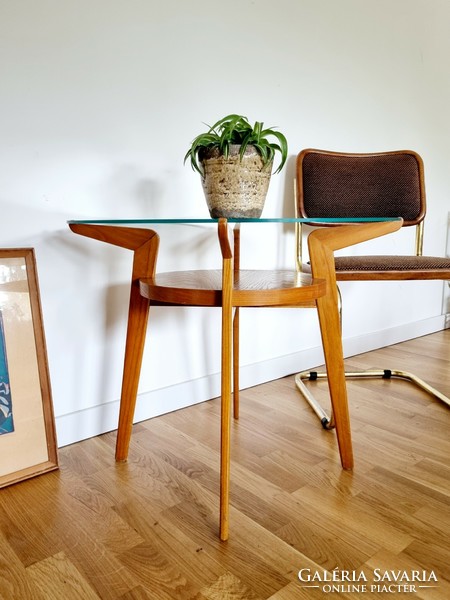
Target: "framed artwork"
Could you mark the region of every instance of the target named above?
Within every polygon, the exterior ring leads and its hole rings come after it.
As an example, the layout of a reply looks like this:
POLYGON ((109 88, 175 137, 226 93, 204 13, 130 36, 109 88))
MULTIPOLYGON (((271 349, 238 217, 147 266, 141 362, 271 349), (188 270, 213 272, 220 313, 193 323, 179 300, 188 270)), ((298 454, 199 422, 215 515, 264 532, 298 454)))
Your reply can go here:
POLYGON ((17 249, 0 249, 0 488, 58 468, 56 436, 47 358, 34 250, 30 248, 17 249))

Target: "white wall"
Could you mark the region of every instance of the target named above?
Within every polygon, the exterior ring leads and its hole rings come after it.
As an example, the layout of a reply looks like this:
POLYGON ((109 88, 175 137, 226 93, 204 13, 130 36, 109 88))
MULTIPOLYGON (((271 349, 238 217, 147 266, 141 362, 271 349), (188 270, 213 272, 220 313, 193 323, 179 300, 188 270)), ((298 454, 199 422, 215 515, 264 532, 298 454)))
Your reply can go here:
MULTIPOLYGON (((424 156, 429 204, 425 252, 445 253, 449 202, 450 77, 450 5, 447 0, 315 0, 230 0, 225 4, 208 0, 164 0, 4 0, 0 2, 0 228, 2 247, 36 247, 54 402, 60 445, 116 427, 126 318, 127 289, 131 257, 128 253, 70 233, 65 223, 68 218, 208 217, 198 177, 181 162, 190 140, 207 124, 233 111, 278 127, 289 137, 291 159, 286 169, 272 180, 264 216, 292 215, 292 186, 294 155, 308 146, 350 151, 413 148, 424 156)), ((143 418, 218 394, 219 346, 219 315, 210 310, 153 309, 136 416, 143 418)), ((442 283, 343 284, 346 315, 344 327, 346 353, 357 352, 442 327, 442 283)), ((317 321, 313 310, 245 312, 243 319, 242 378, 245 386, 319 364, 321 359, 317 321)), ((219 256, 214 232, 203 228, 161 229, 160 269, 218 264, 219 256)), ((260 225, 243 229, 243 265, 292 264, 293 231, 266 226, 269 243, 257 247, 260 225)), ((407 253, 412 245, 412 232, 403 232, 398 239, 374 243, 371 247, 407 253)))

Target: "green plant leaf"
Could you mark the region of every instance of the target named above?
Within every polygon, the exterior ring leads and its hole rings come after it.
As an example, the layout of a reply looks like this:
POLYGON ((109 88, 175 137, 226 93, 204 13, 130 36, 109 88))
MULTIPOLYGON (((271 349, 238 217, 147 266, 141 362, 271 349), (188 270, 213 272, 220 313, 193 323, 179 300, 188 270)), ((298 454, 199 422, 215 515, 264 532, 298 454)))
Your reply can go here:
POLYGON ((199 155, 204 148, 217 147, 222 155, 229 157, 230 145, 235 144, 240 145, 240 159, 241 161, 248 146, 253 145, 261 156, 264 165, 272 163, 276 154, 280 153, 280 164, 274 173, 279 173, 285 165, 288 155, 288 146, 286 138, 283 134, 272 127, 264 129, 263 122, 256 121, 253 128, 246 117, 238 114, 230 114, 208 127, 207 131, 197 136, 192 142, 184 157, 184 162, 190 160, 192 168, 203 176, 199 155), (275 141, 269 140, 273 136, 275 141))
POLYGON ((263 122, 260 122, 256 121, 253 130, 254 141, 259 144, 260 143, 263 125, 263 122))

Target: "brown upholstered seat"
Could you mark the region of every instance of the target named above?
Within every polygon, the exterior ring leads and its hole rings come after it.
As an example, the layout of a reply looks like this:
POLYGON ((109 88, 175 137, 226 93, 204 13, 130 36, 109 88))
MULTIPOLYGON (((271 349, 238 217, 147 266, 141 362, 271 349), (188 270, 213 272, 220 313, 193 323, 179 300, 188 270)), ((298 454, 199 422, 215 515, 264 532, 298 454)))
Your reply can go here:
POLYGON ((412 256, 386 255, 379 255, 375 256, 358 256, 336 257, 335 261, 336 269, 339 273, 338 280, 355 279, 374 279, 374 274, 377 274, 379 279, 418 279, 418 272, 420 272, 420 279, 440 279, 445 271, 450 271, 450 258, 410 255, 412 256))
MULTIPOLYGON (((362 219, 366 218, 403 217, 405 227, 416 226, 416 246, 414 254, 403 256, 380 255, 372 256, 341 256, 335 258, 336 280, 450 280, 450 257, 422 256, 423 230, 426 207, 423 161, 417 153, 409 150, 367 154, 341 153, 309 149, 299 152, 297 159, 297 177, 296 184, 298 216, 308 218, 349 218, 362 219)), ((386 371, 413 381, 450 406, 450 400, 445 396, 412 374, 383 369, 371 372, 373 376, 386 377, 386 371)), ((298 386, 319 416, 325 428, 332 426, 332 421, 315 402, 303 384, 303 379, 309 378, 307 373, 301 373, 296 378, 298 386)), ((314 373, 314 378, 327 375, 314 373)), ((309 265, 302 265, 305 271, 309 270, 309 265)), ((365 371, 361 376, 368 377, 365 371)))

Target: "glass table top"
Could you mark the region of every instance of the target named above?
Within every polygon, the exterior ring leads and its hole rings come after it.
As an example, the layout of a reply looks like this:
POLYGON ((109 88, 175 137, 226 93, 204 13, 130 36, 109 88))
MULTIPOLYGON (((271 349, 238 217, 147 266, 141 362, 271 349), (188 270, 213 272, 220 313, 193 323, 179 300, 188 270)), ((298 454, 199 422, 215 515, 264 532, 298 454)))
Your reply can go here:
MULTIPOLYGON (((297 223, 342 224, 395 221, 400 218, 386 217, 373 217, 361 218, 356 218, 228 218, 227 223, 297 223)), ((207 218, 164 218, 142 219, 95 219, 73 220, 66 221, 69 224, 86 224, 109 225, 128 225, 151 224, 185 224, 218 223, 219 219, 207 218)))

